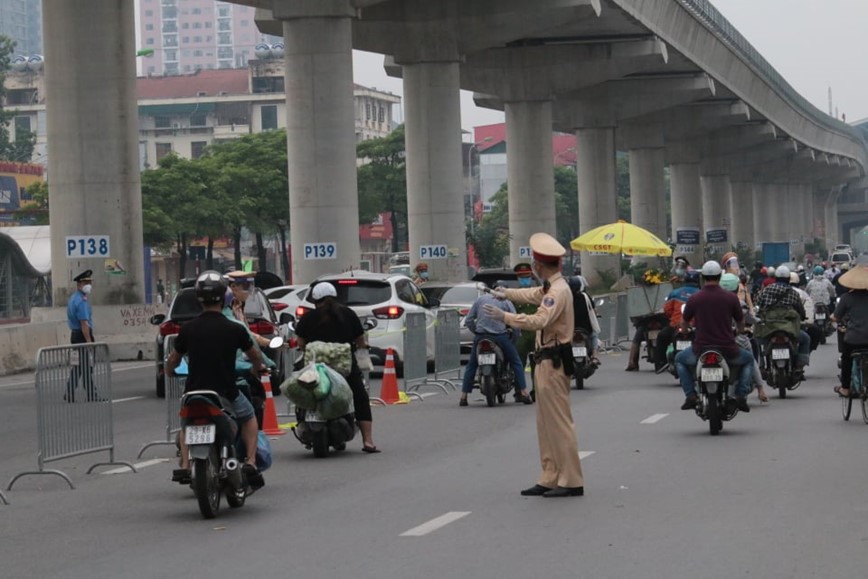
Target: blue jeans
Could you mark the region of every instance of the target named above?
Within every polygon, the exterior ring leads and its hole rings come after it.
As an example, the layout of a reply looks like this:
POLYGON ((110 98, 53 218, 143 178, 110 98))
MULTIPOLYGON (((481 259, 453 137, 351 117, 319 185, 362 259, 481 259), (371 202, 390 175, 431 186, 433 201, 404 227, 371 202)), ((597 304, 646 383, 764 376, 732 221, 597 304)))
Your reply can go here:
MULTIPOLYGON (((695 396, 695 369, 697 365, 697 357, 692 348, 687 348, 676 355, 675 360, 676 368, 680 383, 686 397, 695 396)), ((735 359, 726 359, 732 370, 734 365, 739 368, 739 379, 735 394, 740 397, 745 397, 750 393, 754 358, 749 351, 739 348, 739 356, 735 359)))
POLYGON ((477 355, 477 346, 479 341, 484 338, 491 339, 496 342, 501 349, 507 360, 512 366, 518 388, 523 391, 527 388, 526 383, 524 368, 515 346, 510 338, 510 333, 504 333, 502 334, 488 334, 476 335, 463 378, 462 388, 462 392, 466 394, 472 392, 474 382, 478 366, 477 355))
MULTIPOLYGON (((809 362, 811 341, 810 336, 803 330, 799 332, 798 339, 798 352, 799 358, 798 362, 800 367, 807 366, 809 362)), ((757 340, 760 346, 760 355, 763 356, 768 344, 768 339, 762 338, 758 338, 757 340)))

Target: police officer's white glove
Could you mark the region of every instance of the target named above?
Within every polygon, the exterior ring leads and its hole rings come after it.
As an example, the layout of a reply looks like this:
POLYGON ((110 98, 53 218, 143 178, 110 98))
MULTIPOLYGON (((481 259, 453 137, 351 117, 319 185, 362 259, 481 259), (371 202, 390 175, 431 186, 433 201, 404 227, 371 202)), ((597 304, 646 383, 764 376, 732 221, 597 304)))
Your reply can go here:
POLYGON ((489 304, 485 304, 483 307, 483 311, 487 317, 491 318, 497 321, 503 321, 505 316, 505 311, 493 305, 489 304))

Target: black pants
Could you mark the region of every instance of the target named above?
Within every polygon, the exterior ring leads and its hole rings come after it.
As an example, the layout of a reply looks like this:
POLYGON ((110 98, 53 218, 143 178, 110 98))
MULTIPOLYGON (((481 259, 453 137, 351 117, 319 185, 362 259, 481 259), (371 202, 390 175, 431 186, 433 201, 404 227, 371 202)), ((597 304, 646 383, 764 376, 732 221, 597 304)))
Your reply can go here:
MULTIPOLYGON (((96 399, 95 388, 93 382, 93 362, 92 358, 94 353, 92 349, 78 349, 79 355, 78 364, 73 366, 70 372, 70 376, 67 382, 67 392, 65 398, 66 402, 74 402, 76 389, 81 385, 86 393, 87 399, 89 401, 96 399)), ((71 344, 82 344, 87 343, 82 330, 72 330, 70 338, 71 344)))
POLYGON ((807 333, 810 338, 810 351, 814 351, 818 346, 821 340, 823 333, 821 329, 817 326, 812 324, 813 325, 803 326, 803 330, 807 333))
MULTIPOLYGON (((844 343, 842 339, 840 343, 841 359, 841 386, 848 389, 851 387, 852 371, 852 353, 857 350, 868 350, 868 344, 854 345, 844 343)), ((861 387, 865 389, 865 377, 863 374, 861 387)))
POLYGON ((662 329, 659 333, 657 337, 655 349, 656 364, 662 366, 668 363, 667 354, 668 346, 672 343, 677 331, 676 327, 669 325, 662 329))
POLYGON ((347 381, 353 393, 353 400, 356 420, 361 421, 372 421, 372 415, 368 393, 365 388, 362 373, 354 362, 351 374, 347 377, 347 381))

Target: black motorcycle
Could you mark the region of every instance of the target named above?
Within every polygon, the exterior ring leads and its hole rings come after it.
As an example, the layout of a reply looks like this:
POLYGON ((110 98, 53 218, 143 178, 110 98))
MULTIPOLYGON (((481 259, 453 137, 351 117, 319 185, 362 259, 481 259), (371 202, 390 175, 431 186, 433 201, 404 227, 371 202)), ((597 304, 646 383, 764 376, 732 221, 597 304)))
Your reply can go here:
POLYGON ((777 330, 770 335, 762 358, 763 362, 761 369, 764 378, 771 387, 777 388, 781 399, 786 398, 788 390, 795 390, 800 384, 803 378, 797 373, 795 362, 798 355, 798 344, 795 337, 783 330, 777 330))
POLYGON ((291 429, 297 439, 308 449, 313 451, 315 457, 324 458, 328 456, 331 448, 337 451, 342 451, 346 449, 346 444, 354 438, 357 431, 357 425, 354 414, 349 414, 333 419, 324 419, 317 411, 298 408, 296 411, 297 425, 291 429))
POLYGON ((655 371, 660 370, 662 363, 658 361, 656 349, 657 347, 657 338, 661 330, 665 328, 669 325, 669 320, 667 315, 663 313, 654 313, 642 316, 633 319, 633 321, 636 331, 644 335, 646 345, 646 349, 644 359, 654 365, 655 371))
POLYGON ((820 303, 815 304, 814 319, 814 324, 821 331, 820 344, 826 344, 828 337, 832 335, 835 331, 831 322, 830 317, 829 309, 827 304, 820 303))
POLYGON ((579 328, 574 331, 572 342, 572 351, 575 369, 575 376, 576 389, 580 390, 584 388, 584 381, 592 376, 596 370, 597 366, 590 357, 590 335, 583 329, 579 328))
POLYGON ((695 412, 702 419, 708 421, 710 434, 716 437, 723 428, 723 422, 732 420, 738 413, 738 409, 735 404, 734 393, 738 379, 739 373, 732 370, 721 352, 710 348, 704 350, 699 356, 696 368, 696 380, 698 400, 695 412))
POLYGON ((675 335, 672 344, 672 349, 667 355, 668 367, 670 374, 677 379, 678 377, 675 361, 675 357, 682 351, 691 348, 695 335, 695 331, 692 327, 687 331, 678 331, 675 335))
POLYGON ((502 350, 494 339, 482 336, 478 341, 476 346, 477 364, 477 379, 481 392, 485 396, 488 407, 493 407, 497 403, 503 404, 508 393, 515 389, 515 378, 512 366, 506 358, 502 350))

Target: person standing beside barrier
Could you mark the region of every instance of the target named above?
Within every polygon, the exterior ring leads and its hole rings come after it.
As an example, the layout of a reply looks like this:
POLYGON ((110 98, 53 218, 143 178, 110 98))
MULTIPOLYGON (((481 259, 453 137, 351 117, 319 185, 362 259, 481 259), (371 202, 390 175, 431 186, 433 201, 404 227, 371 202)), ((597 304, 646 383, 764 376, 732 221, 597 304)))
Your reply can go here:
POLYGON ((529 241, 533 255, 532 269, 544 284, 540 287, 525 289, 495 289, 493 295, 517 302, 534 304, 539 306, 534 314, 510 314, 492 305, 483 306, 483 311, 494 319, 504 321, 508 326, 537 331, 534 375, 537 401, 537 427, 541 469, 537 484, 520 492, 522 496, 562 497, 584 496, 584 484, 570 402, 570 380, 573 362, 571 345, 574 328, 572 291, 560 272, 561 260, 566 250, 555 238, 545 233, 535 233, 529 241))
MULTIPOLYGON (((94 343, 92 310, 87 298, 92 290, 92 270, 88 269, 73 278, 77 285, 76 290, 69 300, 67 306, 67 321, 71 333, 70 344, 77 344, 94 343)), ((85 348, 78 351, 78 365, 72 369, 67 385, 67 393, 64 399, 68 402, 74 402, 76 389, 81 383, 86 392, 88 401, 93 401, 97 399, 93 384, 91 356, 85 348)))

